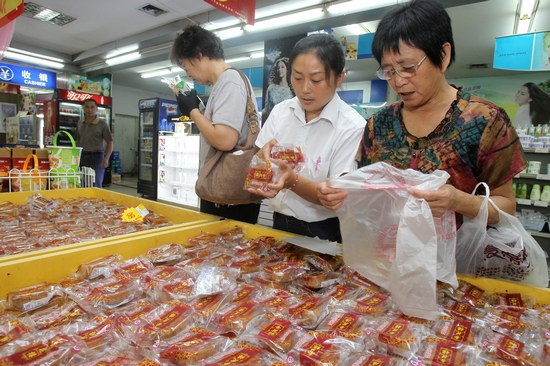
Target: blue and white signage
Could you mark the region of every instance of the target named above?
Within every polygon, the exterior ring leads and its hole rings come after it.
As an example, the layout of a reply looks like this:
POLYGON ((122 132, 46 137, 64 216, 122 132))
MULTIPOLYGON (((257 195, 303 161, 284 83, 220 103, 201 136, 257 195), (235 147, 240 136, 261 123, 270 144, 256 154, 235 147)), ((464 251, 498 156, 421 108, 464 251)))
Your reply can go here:
POLYGON ((4 82, 24 86, 49 89, 56 89, 56 73, 54 72, 37 69, 30 67, 9 64, 0 62, 0 82, 4 82))
POLYGON ((550 31, 508 36, 496 38, 495 46, 493 67, 499 69, 514 70, 529 71, 550 70, 550 31))
POLYGON ((157 106, 157 100, 156 98, 154 99, 147 99, 139 100, 139 108, 140 110, 147 109, 155 109, 157 106))

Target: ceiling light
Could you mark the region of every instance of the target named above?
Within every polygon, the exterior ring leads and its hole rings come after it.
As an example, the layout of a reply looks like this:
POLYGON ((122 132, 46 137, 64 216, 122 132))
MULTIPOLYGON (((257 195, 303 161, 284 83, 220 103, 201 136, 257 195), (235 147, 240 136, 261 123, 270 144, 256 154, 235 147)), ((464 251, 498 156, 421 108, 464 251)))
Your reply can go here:
POLYGON ((62 26, 76 20, 76 18, 61 13, 37 4, 32 2, 25 2, 23 11, 22 15, 30 18, 39 20, 50 23, 56 25, 62 26))
POLYGON ((183 69, 178 67, 175 67, 171 69, 170 72, 173 73, 179 73, 183 71, 183 69))
POLYGON ((243 31, 243 27, 239 26, 240 27, 235 27, 223 30, 216 32, 218 36, 221 40, 232 39, 230 38, 235 38, 242 35, 244 33, 243 31))
POLYGON ((530 32, 534 17, 539 4, 539 0, 518 0, 518 4, 516 10, 513 32, 515 34, 521 34, 525 33, 530 32))
POLYGON ((252 53, 250 56, 251 59, 262 58, 264 57, 264 52, 255 52, 257 53, 252 53))
POLYGON ((7 50, 10 51, 17 53, 39 58, 53 61, 61 63, 65 61, 64 60, 59 58, 53 57, 48 56, 35 53, 22 50, 9 47, 8 46, 7 50))
POLYGON ((352 33, 352 34, 357 35, 362 35, 368 33, 372 33, 367 29, 360 23, 356 24, 352 24, 347 26, 352 33))
POLYGON ((244 57, 240 57, 234 58, 227 60, 224 61, 227 63, 232 63, 241 61, 250 60, 250 57, 248 56, 244 57))
MULTIPOLYGON (((367 1, 363 0, 352 0, 345 2, 339 3, 328 6, 327 11, 332 14, 337 14, 354 13, 365 10, 370 9, 374 9, 386 6, 395 5, 397 0, 371 0, 367 1)), ((402 2, 407 2, 410 0, 399 1, 402 2)))
POLYGON ((60 69, 64 67, 64 63, 57 62, 30 56, 28 55, 17 53, 10 51, 4 51, 4 58, 25 62, 32 64, 40 65, 53 68, 60 69))
POLYGON ((244 27, 248 31, 256 31, 263 30, 271 28, 278 28, 286 25, 302 23, 306 18, 309 21, 317 19, 323 17, 324 13, 321 8, 313 9, 291 14, 289 14, 266 20, 256 22, 253 26, 248 25, 244 27))
POLYGON ((140 52, 133 52, 131 53, 116 57, 105 60, 105 63, 109 65, 114 65, 123 63, 135 60, 140 58, 141 56, 140 52))
POLYGON ((111 51, 107 53, 106 57, 107 59, 112 58, 119 55, 134 51, 136 51, 140 48, 139 47, 136 43, 135 45, 127 46, 118 48, 118 46, 116 49, 111 51))
POLYGON ((172 73, 170 69, 160 69, 162 70, 158 70, 146 73, 141 74, 141 77, 144 78, 149 78, 158 76, 165 75, 172 73))

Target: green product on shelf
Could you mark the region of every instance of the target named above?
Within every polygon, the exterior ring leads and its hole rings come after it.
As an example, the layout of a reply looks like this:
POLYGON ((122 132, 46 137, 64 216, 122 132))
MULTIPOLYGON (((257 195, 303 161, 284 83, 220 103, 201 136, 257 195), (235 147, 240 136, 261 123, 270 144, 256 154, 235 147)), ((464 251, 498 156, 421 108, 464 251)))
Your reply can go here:
POLYGON ((526 199, 527 197, 527 184, 526 184, 522 183, 524 184, 519 184, 517 198, 522 199, 526 199))
POLYGON ((550 185, 545 185, 543 188, 541 195, 540 200, 546 202, 550 202, 550 185))
POLYGON ((514 183, 512 185, 512 190, 515 198, 519 198, 517 196, 517 185, 518 184, 514 183))

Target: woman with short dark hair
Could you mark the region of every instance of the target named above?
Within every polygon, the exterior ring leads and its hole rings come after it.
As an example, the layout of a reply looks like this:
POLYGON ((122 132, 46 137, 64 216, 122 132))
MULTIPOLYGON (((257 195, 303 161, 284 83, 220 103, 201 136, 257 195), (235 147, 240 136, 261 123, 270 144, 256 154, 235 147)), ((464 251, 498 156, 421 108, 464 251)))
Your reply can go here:
MULTIPOLYGON (((237 144, 241 144, 246 141, 248 130, 246 108, 248 87, 253 90, 249 81, 247 86, 238 71, 234 70, 225 62, 223 45, 221 39, 211 32, 197 25, 190 25, 175 39, 170 55, 170 59, 172 63, 184 69, 187 75, 200 85, 212 85, 212 90, 203 115, 200 111, 196 90, 192 90, 188 95, 178 94, 177 99, 180 111, 191 118, 200 131, 201 135, 201 143, 199 161, 199 170, 204 164, 204 160, 211 147, 224 151, 231 151, 237 144)), ((219 216, 255 224, 257 220, 260 208, 260 204, 225 205, 201 199, 199 211, 219 216)), ((252 95, 252 101, 257 109, 256 98, 252 95)))

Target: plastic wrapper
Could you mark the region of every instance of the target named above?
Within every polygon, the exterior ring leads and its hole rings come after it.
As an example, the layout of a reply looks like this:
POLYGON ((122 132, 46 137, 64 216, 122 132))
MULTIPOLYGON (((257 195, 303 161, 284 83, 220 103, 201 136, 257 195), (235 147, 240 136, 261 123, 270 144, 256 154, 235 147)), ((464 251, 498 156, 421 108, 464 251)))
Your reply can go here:
POLYGON ((162 301, 175 300, 187 302, 192 296, 195 284, 195 279, 188 277, 182 277, 180 278, 173 279, 155 288, 155 294, 153 294, 153 297, 162 301))
POLYGON ((345 279, 348 283, 362 287, 372 293, 376 293, 383 292, 382 288, 359 273, 350 267, 346 266, 342 268, 342 271, 345 279))
POLYGON ((284 365, 284 360, 276 356, 260 347, 245 343, 241 343, 234 346, 221 353, 215 355, 197 363, 197 365, 204 366, 221 366, 230 364, 233 365, 244 365, 249 366, 253 365, 262 366, 271 366, 284 365))
POLYGON ((247 274, 259 271, 264 263, 264 260, 258 257, 254 256, 249 256, 242 258, 234 258, 231 260, 230 267, 233 268, 238 269, 241 275, 243 274, 247 274))
POLYGON ((485 292, 484 297, 486 300, 487 304, 491 305, 496 308, 504 308, 510 310, 522 311, 524 310, 531 309, 535 306, 536 302, 536 298, 532 296, 524 294, 516 293, 507 293, 485 292))
POLYGON ((317 294, 322 295, 330 296, 339 301, 350 300, 356 299, 361 296, 366 294, 362 289, 357 286, 347 283, 341 284, 336 284, 326 288, 321 289, 317 294))
POLYGON ((224 230, 220 231, 219 236, 223 241, 230 242, 234 242, 239 240, 244 237, 245 232, 243 228, 239 225, 235 225, 234 227, 224 230))
POLYGON ((229 291, 236 287, 236 280, 238 276, 238 271, 230 268, 218 267, 206 265, 197 267, 200 271, 196 279, 194 288, 192 292, 192 296, 201 296, 214 294, 229 291))
POLYGON ((89 286, 82 288, 73 288, 72 290, 66 289, 66 292, 77 301, 81 303, 83 307, 93 312, 97 312, 106 309, 113 309, 128 303, 133 300, 141 297, 139 282, 130 278, 118 278, 115 276, 109 278, 100 280, 89 284, 89 286))
POLYGON ((423 326, 408 322, 404 320, 396 320, 380 318, 377 318, 373 325, 373 329, 378 343, 378 348, 386 353, 398 355, 407 359, 413 357, 420 348, 421 342, 426 335, 426 330, 423 326))
POLYGON ((215 319, 213 319, 212 325, 216 327, 218 334, 222 334, 231 332, 238 335, 242 333, 252 319, 264 313, 265 309, 260 304, 250 301, 249 302, 229 303, 219 309, 216 314, 215 319))
POLYGON ((46 306, 54 297, 64 295, 57 285, 50 283, 41 283, 36 285, 20 289, 16 291, 9 292, 7 295, 7 303, 14 309, 26 312, 46 306))
POLYGON ((35 325, 29 317, 22 316, 17 318, 14 316, 8 315, 10 316, 0 317, 0 351, 3 346, 13 341, 27 337, 33 335, 36 331, 35 325))
POLYGON ((88 279, 93 280, 102 277, 106 278, 111 276, 115 270, 111 265, 112 263, 121 261, 123 256, 116 254, 112 255, 104 256, 88 262, 81 264, 78 268, 76 272, 76 277, 80 279, 88 279))
POLYGON ((450 298, 445 297, 440 300, 439 305, 443 312, 451 316, 456 317, 463 318, 472 321, 478 320, 483 318, 485 314, 485 310, 482 308, 477 308, 467 303, 454 300, 450 298))
POLYGON ((483 308, 486 302, 485 299, 485 291, 463 280, 459 280, 456 288, 451 287, 450 285, 446 285, 443 290, 446 295, 451 298, 457 301, 465 303, 477 308, 483 308))
POLYGON ((320 322, 328 315, 330 311, 329 304, 333 301, 331 297, 325 296, 323 297, 313 297, 293 306, 288 309, 290 321, 307 329, 315 329, 320 322))
POLYGON ((457 343, 438 340, 433 338, 429 338, 423 342, 420 349, 411 362, 416 362, 423 365, 430 366, 450 365, 459 366, 468 366, 473 365, 478 358, 479 351, 474 347, 456 344, 457 343))
POLYGON ((288 315, 288 309, 299 304, 301 301, 288 291, 283 290, 267 289, 262 294, 257 300, 261 305, 265 307, 268 312, 275 314, 288 315))
POLYGON ((254 155, 250 163, 248 173, 245 182, 245 188, 268 190, 267 185, 271 183, 276 183, 279 177, 278 166, 270 161, 262 159, 255 155, 254 155))
POLYGON ((524 343, 511 337, 494 332, 490 330, 486 330, 483 334, 482 343, 481 341, 482 351, 481 356, 489 359, 500 360, 511 365, 529 365, 527 366, 541 365, 542 356, 544 351, 543 342, 532 342, 524 343))
POLYGON ((80 339, 86 343, 87 348, 102 350, 108 346, 115 343, 120 336, 116 331, 115 323, 111 320, 103 316, 99 316, 89 321, 74 322, 62 329, 65 334, 70 334, 80 339))
POLYGON ((301 146, 297 146, 290 144, 282 144, 278 146, 274 146, 271 150, 271 159, 277 159, 282 160, 292 168, 296 172, 300 172, 303 168, 306 162, 306 157, 302 150, 301 146))
POLYGON ((210 331, 199 328, 192 328, 187 331, 175 337, 168 342, 161 343, 161 350, 159 356, 162 362, 168 362, 180 366, 190 366, 195 365, 202 360, 224 351, 232 343, 228 338, 218 335, 210 331))
POLYGON ((147 258, 156 266, 163 265, 173 265, 178 262, 182 259, 184 254, 183 248, 180 244, 172 243, 163 245, 149 249, 145 256, 147 258))
POLYGON ((363 366, 372 366, 376 365, 383 366, 407 366, 408 362, 402 358, 388 355, 371 352, 363 352, 361 353, 353 353, 344 358, 342 365, 363 366))
POLYGON ((343 261, 342 257, 338 256, 334 256, 326 254, 309 254, 304 256, 305 261, 306 260, 316 268, 322 271, 327 272, 333 272, 339 269, 343 265, 343 261))
POLYGON ((43 211, 51 211, 57 208, 59 206, 55 200, 47 198, 40 194, 36 193, 26 198, 26 200, 32 210, 43 211))
POLYGON ((115 324, 117 328, 120 332, 124 332, 124 328, 129 325, 142 319, 154 310, 156 309, 157 305, 150 302, 146 300, 139 300, 117 309, 115 319, 115 324))
POLYGON ((381 293, 376 293, 374 294, 368 294, 356 299, 341 301, 340 306, 345 310, 354 312, 358 314, 367 315, 373 317, 380 317, 388 311, 398 309, 389 296, 381 293))
POLYGON ((153 310, 134 322, 123 327, 125 333, 137 344, 152 347, 158 347, 160 341, 165 341, 174 337, 193 325, 193 309, 189 305, 179 302, 165 302, 158 306, 153 310))
POLYGON ((135 258, 132 258, 122 262, 118 262, 114 264, 117 268, 119 268, 125 272, 133 278, 138 278, 143 275, 146 274, 154 268, 154 265, 147 258, 143 257, 139 257, 135 258))
POLYGON ((348 340, 354 344, 354 351, 370 350, 376 348, 376 342, 371 332, 368 331, 368 327, 372 322, 372 318, 355 313, 342 311, 336 311, 332 312, 317 326, 316 330, 336 337, 342 337, 348 340))
POLYGON ((84 320, 88 318, 88 313, 79 305, 73 301, 69 301, 64 304, 53 309, 49 308, 42 310, 30 315, 38 330, 53 329, 64 325, 76 320, 84 320))
POLYGON ((22 365, 31 366, 54 365, 69 365, 72 357, 79 353, 81 349, 85 347, 83 343, 73 337, 54 331, 45 331, 23 339, 16 340, 5 345, 0 351, 0 365, 22 365))
POLYGON ((179 278, 185 278, 189 277, 189 274, 181 268, 177 267, 169 266, 158 266, 153 269, 146 274, 142 277, 142 285, 145 292, 151 290, 155 291, 157 287, 162 286, 170 281, 175 280, 179 278))
POLYGON ((307 262, 303 261, 282 261, 267 265, 262 268, 262 276, 267 279, 271 281, 282 282, 290 282, 294 280, 303 274, 307 272, 308 268, 307 262))
POLYGON ((530 341, 540 339, 540 332, 541 326, 539 318, 536 315, 537 312, 532 310, 528 311, 514 311, 513 309, 501 308, 497 308, 488 305, 486 308, 487 312, 485 318, 488 325, 492 330, 501 334, 507 335, 513 338, 521 341, 525 343, 530 341))
POLYGON ((188 243, 191 245, 206 244, 215 244, 217 240, 218 236, 218 235, 211 233, 206 232, 193 237, 188 239, 188 243))
POLYGON ((323 272, 319 271, 315 272, 306 273, 300 276, 298 280, 303 286, 313 289, 318 289, 325 288, 338 283, 341 282, 341 274, 334 272, 323 272))
POLYGON ((467 344, 465 345, 473 346, 481 342, 483 328, 484 327, 473 322, 463 319, 454 319, 438 319, 431 326, 432 332, 438 337, 445 340, 450 343, 467 344))
POLYGON ((210 323, 211 319, 217 310, 226 302, 227 298, 227 294, 220 292, 213 295, 203 296, 198 297, 192 300, 191 305, 195 310, 198 316, 195 319, 198 324, 196 325, 206 326, 210 323))
POLYGON ((261 296, 262 292, 261 287, 253 285, 244 283, 239 285, 233 290, 230 293, 227 300, 230 303, 236 304, 246 302, 255 301, 261 296))
POLYGON ((285 357, 288 352, 292 349, 298 340, 307 335, 306 331, 302 328, 285 319, 266 315, 255 317, 250 323, 245 332, 238 338, 270 350, 281 357, 285 357))
MULTIPOLYGON (((289 353, 294 362, 288 364, 295 365, 336 366, 341 365, 344 358, 353 348, 348 341, 343 338, 339 339, 327 334, 320 332, 313 332, 301 337, 296 343, 294 347, 289 353)), ((287 356, 287 362, 290 360, 287 356)))

